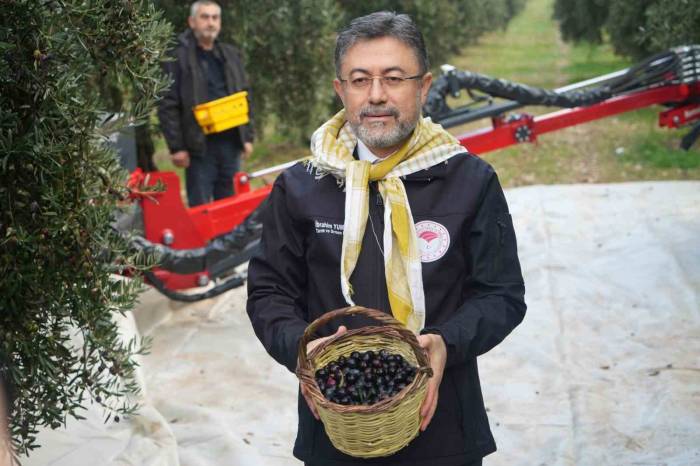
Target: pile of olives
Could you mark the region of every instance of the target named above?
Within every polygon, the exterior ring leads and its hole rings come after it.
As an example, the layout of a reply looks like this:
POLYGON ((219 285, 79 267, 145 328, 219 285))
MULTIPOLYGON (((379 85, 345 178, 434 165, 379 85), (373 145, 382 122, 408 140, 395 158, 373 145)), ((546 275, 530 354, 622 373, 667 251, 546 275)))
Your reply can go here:
POLYGON ((418 369, 413 366, 400 355, 390 353, 384 349, 379 351, 353 352, 347 357, 341 356, 315 372, 315 378, 318 385, 325 398, 332 402, 344 405, 371 405, 395 395, 412 382, 418 369))

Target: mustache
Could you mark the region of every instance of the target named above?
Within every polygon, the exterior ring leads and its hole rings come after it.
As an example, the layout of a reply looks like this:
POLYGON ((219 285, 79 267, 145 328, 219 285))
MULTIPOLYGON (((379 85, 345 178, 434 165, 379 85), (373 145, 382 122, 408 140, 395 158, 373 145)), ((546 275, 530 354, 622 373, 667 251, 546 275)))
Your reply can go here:
POLYGON ((361 109, 359 116, 362 118, 370 116, 383 115, 390 115, 396 118, 400 117, 399 116, 399 112, 396 108, 390 107, 386 107, 368 106, 361 109))

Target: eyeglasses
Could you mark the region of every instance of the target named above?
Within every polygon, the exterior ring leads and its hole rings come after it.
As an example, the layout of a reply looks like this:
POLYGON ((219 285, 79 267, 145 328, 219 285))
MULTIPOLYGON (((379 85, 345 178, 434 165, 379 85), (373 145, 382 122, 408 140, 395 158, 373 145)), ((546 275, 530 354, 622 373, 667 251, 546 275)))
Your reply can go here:
POLYGON ((360 76, 348 79, 339 79, 340 82, 344 83, 348 83, 351 89, 361 91, 369 89, 373 83, 375 79, 379 79, 381 84, 386 88, 391 89, 396 89, 401 87, 406 81, 420 79, 425 75, 423 74, 406 77, 390 75, 391 76, 360 76))

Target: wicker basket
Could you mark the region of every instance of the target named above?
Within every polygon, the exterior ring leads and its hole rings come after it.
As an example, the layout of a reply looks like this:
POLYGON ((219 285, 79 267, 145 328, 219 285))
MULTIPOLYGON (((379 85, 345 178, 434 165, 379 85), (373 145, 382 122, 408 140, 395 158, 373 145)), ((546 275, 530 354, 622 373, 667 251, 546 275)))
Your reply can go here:
POLYGON ((299 348, 297 376, 315 402, 319 416, 332 443, 338 450, 355 457, 370 458, 390 455, 401 449, 417 436, 421 420, 419 411, 427 390, 427 381, 432 373, 426 353, 419 345, 414 334, 389 315, 380 311, 357 306, 335 310, 323 315, 308 326, 301 340, 299 348), (354 351, 362 352, 370 350, 377 351, 383 349, 399 355, 418 368, 414 380, 396 395, 372 405, 344 405, 333 403, 324 397, 315 380, 315 371, 341 356, 347 356, 354 351), (313 339, 315 330, 335 318, 358 314, 369 316, 385 325, 371 326, 350 330, 345 334, 326 340, 307 355, 305 346, 313 339))

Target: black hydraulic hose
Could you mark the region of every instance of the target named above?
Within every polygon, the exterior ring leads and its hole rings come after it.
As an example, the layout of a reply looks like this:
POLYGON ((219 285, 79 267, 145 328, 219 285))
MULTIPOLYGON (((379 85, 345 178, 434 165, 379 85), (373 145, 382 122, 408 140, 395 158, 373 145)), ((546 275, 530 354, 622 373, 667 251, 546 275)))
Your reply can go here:
POLYGON ((238 265, 251 257, 251 244, 259 242, 262 231, 262 225, 260 217, 264 204, 263 203, 247 217, 244 221, 231 231, 212 239, 205 247, 190 249, 174 249, 164 245, 151 242, 143 237, 138 236, 132 237, 131 245, 149 255, 154 255, 159 268, 178 274, 188 274, 217 269, 217 276, 223 272, 221 264, 232 264, 227 270, 238 265), (239 261, 238 256, 242 257, 239 261))
POLYGON ((623 93, 645 88, 653 85, 670 84, 676 83, 680 74, 679 69, 680 59, 677 53, 673 51, 664 51, 664 52, 656 54, 629 68, 626 73, 610 83, 607 86, 615 96, 623 93))
POLYGON ((500 115, 512 110, 524 107, 517 102, 507 101, 506 102, 484 106, 472 109, 456 109, 438 118, 433 118, 434 121, 439 123, 445 128, 449 128, 473 121, 476 121, 481 119, 500 115))
POLYGON ((488 94, 493 97, 504 98, 516 103, 517 107, 528 105, 535 105, 552 106, 568 108, 591 105, 612 97, 611 91, 606 88, 601 88, 585 91, 562 93, 530 86, 467 71, 456 71, 450 77, 442 76, 436 80, 430 91, 423 112, 432 117, 434 121, 442 122, 442 118, 448 116, 451 110, 446 103, 445 98, 450 91, 454 89, 455 81, 461 89, 474 89, 488 94))
POLYGON ((211 265, 207 270, 211 279, 214 279, 226 274, 231 270, 240 265, 250 260, 256 251, 257 252, 260 246, 260 240, 256 239, 250 243, 240 252, 234 255, 231 255, 211 265))
POLYGON ((451 70, 434 81, 423 109, 424 114, 445 127, 450 127, 487 117, 493 117, 526 105, 538 105, 568 108, 591 105, 608 99, 614 96, 647 88, 680 83, 692 83, 700 81, 700 45, 691 45, 678 47, 655 55, 629 68, 622 75, 608 81, 599 87, 580 91, 558 92, 525 85, 466 71, 451 70), (486 105, 476 108, 465 106, 453 109, 447 105, 446 98, 449 93, 455 96, 460 89, 477 90, 495 97, 507 99, 506 102, 486 105))
POLYGON ((162 294, 172 300, 184 302, 194 302, 215 297, 225 292, 243 285, 246 280, 246 276, 242 275, 233 275, 225 281, 204 292, 192 294, 182 293, 168 289, 165 285, 153 272, 148 271, 143 273, 150 284, 162 294))
POLYGON ((680 145, 683 150, 689 150, 692 145, 700 138, 700 122, 694 125, 691 129, 690 132, 683 137, 680 145))
POLYGON ((493 96, 515 101, 523 105, 538 105, 570 108, 590 105, 612 97, 610 91, 604 88, 585 91, 578 91, 566 93, 559 93, 549 90, 538 88, 501 79, 496 79, 475 73, 465 71, 457 73, 458 81, 462 87, 476 89, 493 96))

